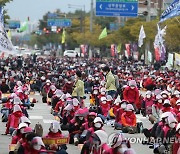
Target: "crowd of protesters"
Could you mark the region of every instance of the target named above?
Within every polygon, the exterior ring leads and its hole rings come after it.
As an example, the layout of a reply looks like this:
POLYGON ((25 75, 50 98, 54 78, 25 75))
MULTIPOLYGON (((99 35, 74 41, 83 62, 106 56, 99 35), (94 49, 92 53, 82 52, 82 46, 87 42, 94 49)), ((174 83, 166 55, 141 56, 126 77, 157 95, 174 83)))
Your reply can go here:
POLYGON ((132 61, 121 61, 118 59, 92 59, 90 60, 78 58, 65 58, 61 59, 51 58, 25 58, 20 57, 16 58, 8 58, 0 61, 0 73, 1 81, 0 85, 2 110, 2 121, 7 122, 6 127, 5 134, 12 134, 12 144, 16 144, 15 152, 19 154, 53 153, 66 153, 67 145, 59 145, 54 144, 48 146, 43 143, 42 137, 43 135, 36 130, 31 128, 31 122, 28 118, 28 109, 33 107, 36 100, 30 100, 29 95, 33 92, 39 92, 42 97, 42 102, 52 106, 51 113, 57 118, 50 124, 49 133, 43 137, 44 138, 62 138, 64 129, 69 132, 69 143, 74 145, 83 144, 81 152, 83 154, 93 153, 94 154, 133 154, 136 152, 132 149, 128 140, 126 140, 124 133, 134 134, 137 133, 144 133, 148 140, 144 145, 149 145, 153 149, 154 153, 165 153, 165 151, 170 151, 174 154, 180 153, 179 142, 170 142, 172 138, 179 138, 180 134, 180 79, 178 70, 168 70, 168 68, 159 69, 136 62, 132 61), (109 143, 108 135, 103 126, 110 123, 115 129, 119 130, 119 133, 115 133, 109 143), (137 114, 141 114, 151 122, 153 128, 149 129, 143 128, 143 123, 138 121, 137 114), (4 93, 9 93, 9 96, 5 98, 2 97, 4 93), (84 103, 86 98, 89 102, 88 106, 84 103), (145 91, 145 95, 142 95, 142 91, 145 91))

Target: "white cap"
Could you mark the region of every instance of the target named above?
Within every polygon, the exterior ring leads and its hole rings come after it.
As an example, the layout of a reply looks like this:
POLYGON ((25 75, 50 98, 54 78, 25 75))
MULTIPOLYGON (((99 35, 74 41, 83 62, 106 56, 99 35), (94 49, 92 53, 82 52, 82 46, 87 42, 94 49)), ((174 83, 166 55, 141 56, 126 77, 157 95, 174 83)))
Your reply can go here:
POLYGON ((159 93, 157 96, 156 94, 156 98, 157 100, 162 99, 162 97, 159 93))
POLYGON ((134 108, 132 104, 127 104, 126 109, 126 111, 134 111, 134 108))
POLYGON ((43 75, 41 78, 41 80, 45 80, 46 79, 43 75))
POLYGON ((102 145, 107 142, 108 136, 106 132, 102 130, 98 130, 94 132, 98 137, 100 139, 101 143, 100 145, 102 145))
POLYGON ((109 136, 111 138, 107 139, 110 140, 109 143, 111 147, 115 148, 121 145, 123 141, 125 138, 123 134, 121 133, 115 133, 109 136))
POLYGON ((56 92, 55 92, 57 97, 61 97, 63 94, 63 92, 61 90, 57 89, 56 92))
POLYGON ((18 129, 24 128, 29 126, 25 123, 20 123, 18 127, 18 129))
POLYGON ((41 137, 34 137, 32 141, 33 144, 40 145, 44 147, 46 146, 44 144, 41 137))
POLYGON ((73 98, 73 106, 78 106, 80 104, 77 98, 73 98))
POLYGON ((66 99, 69 98, 73 97, 68 93, 66 95, 66 99))
POLYGON ((106 101, 107 101, 106 97, 101 97, 101 102, 106 101))
POLYGON ((119 103, 121 103, 121 101, 120 97, 117 97, 115 100, 114 104, 119 103))
POLYGON ((161 92, 161 95, 166 94, 168 96, 169 95, 168 91, 165 90, 161 92))
POLYGON ((46 83, 51 83, 51 81, 50 80, 46 80, 46 83))
POLYGON ((106 99, 107 97, 107 101, 112 101, 113 99, 111 95, 107 95, 106 99))
POLYGON ((57 132, 59 131, 57 130, 61 130, 60 125, 60 123, 58 121, 54 120, 53 120, 51 124, 52 124, 52 129, 54 129, 56 133, 57 132))
POLYGON ((171 115, 173 114, 170 112, 164 112, 163 114, 162 112, 161 119, 166 118, 171 115))
POLYGON ((22 113, 22 111, 19 105, 14 105, 13 109, 13 113, 19 111, 21 111, 22 113))
POLYGON ((102 119, 100 117, 96 117, 93 122, 95 123, 99 122, 103 123, 102 119))
POLYGON ((167 99, 163 101, 165 102, 162 104, 167 104, 171 105, 170 102, 170 101, 171 100, 167 99))
POLYGON ((176 89, 173 95, 180 95, 180 92, 177 90, 176 89))
POLYGON ((175 123, 177 123, 177 121, 175 117, 173 116, 168 116, 168 124, 175 123))
POLYGON ((176 102, 176 106, 178 104, 179 106, 180 102, 180 100, 179 98, 176 102))
POLYGON ((26 116, 22 116, 20 119, 21 123, 27 123, 31 124, 31 122, 26 116))
POLYGON ((102 92, 106 92, 106 87, 105 89, 104 87, 100 89, 101 94, 102 92))
POLYGON ((146 94, 147 95, 152 95, 152 92, 151 91, 147 91, 146 94))

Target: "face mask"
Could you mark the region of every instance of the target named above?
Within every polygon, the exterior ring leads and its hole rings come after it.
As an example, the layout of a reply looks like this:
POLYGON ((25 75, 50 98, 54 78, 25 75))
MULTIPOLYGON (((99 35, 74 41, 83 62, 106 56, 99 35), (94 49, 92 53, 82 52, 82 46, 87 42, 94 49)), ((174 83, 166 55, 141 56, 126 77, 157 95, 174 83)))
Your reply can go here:
POLYGON ((51 83, 47 83, 48 87, 50 84, 51 83))
POLYGON ((162 99, 161 99, 157 101, 160 103, 162 103, 162 99))
POLYGON ((105 92, 101 92, 102 95, 105 95, 105 92))
POLYGON ((105 72, 102 73, 106 76, 107 73, 105 72))
POLYGON ((126 104, 124 102, 122 105, 121 103, 121 108, 124 109, 126 108, 126 104))
POLYGON ((51 129, 51 132, 56 133, 59 131, 55 129, 51 129))
POLYGON ((146 95, 147 98, 151 98, 151 95, 146 95))
POLYGON ((29 94, 28 91, 25 91, 25 95, 28 95, 29 94))
POLYGON ((83 117, 79 117, 79 120, 83 120, 83 117))
POLYGON ((175 128, 176 124, 174 123, 170 123, 172 124, 169 124, 170 129, 171 128, 175 128))
POLYGON ((114 105, 119 106, 119 102, 114 105))
POLYGON ((10 102, 13 102, 13 99, 10 99, 10 102))
POLYGON ((32 147, 36 150, 40 150, 41 149, 41 145, 35 145, 32 147))
POLYGON ((135 89, 135 87, 130 87, 131 89, 135 89))
POLYGON ((96 90, 93 92, 96 96, 98 93, 98 91, 96 90))
POLYGON ((25 133, 24 132, 24 128, 21 128, 20 131, 21 134, 25 133))
POLYGON ((106 104, 106 101, 102 101, 102 104, 106 104))
POLYGON ((180 130, 178 132, 180 135, 180 130))
POLYGON ((101 123, 96 123, 93 125, 97 128, 101 128, 101 123))

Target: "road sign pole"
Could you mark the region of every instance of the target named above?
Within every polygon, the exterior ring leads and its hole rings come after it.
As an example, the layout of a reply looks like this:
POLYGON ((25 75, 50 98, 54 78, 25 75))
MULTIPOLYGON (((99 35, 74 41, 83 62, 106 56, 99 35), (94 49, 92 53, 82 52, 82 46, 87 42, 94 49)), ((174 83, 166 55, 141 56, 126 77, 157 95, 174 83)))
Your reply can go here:
MULTIPOLYGON (((93 0, 91 0, 91 6, 90 19, 90 31, 92 34, 93 30, 93 0)), ((90 44, 89 53, 89 58, 92 58, 92 46, 90 44)))
MULTIPOLYGON (((145 64, 146 64, 150 63, 148 61, 148 51, 150 51, 150 42, 149 40, 146 44, 146 47, 144 56, 145 60, 144 58, 145 64)), ((148 0, 147 10, 148 14, 146 18, 146 21, 149 22, 151 21, 151 0, 148 0)))

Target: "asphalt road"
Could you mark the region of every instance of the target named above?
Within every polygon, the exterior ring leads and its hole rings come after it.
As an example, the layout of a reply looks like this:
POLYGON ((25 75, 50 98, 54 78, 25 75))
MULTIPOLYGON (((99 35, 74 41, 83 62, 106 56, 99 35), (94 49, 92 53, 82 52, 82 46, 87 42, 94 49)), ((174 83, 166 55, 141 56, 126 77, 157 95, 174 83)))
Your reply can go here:
MULTIPOLYGON (((33 109, 28 110, 28 114, 29 112, 31 123, 32 121, 31 127, 34 128, 35 124, 39 122, 40 123, 41 123, 44 129, 44 133, 42 134, 46 135, 47 133, 51 122, 54 118, 50 113, 50 106, 41 102, 41 97, 38 93, 34 95, 29 96, 35 98, 39 101, 38 102, 33 109)), ((137 137, 139 140, 144 139, 144 135, 142 134, 125 134, 125 137, 130 138, 131 143, 132 147, 136 152, 138 154, 153 154, 152 150, 147 147, 149 146, 143 145, 140 143, 140 141, 137 141, 137 137)), ((7 154, 8 152, 8 147, 11 141, 11 136, 8 136, 0 135, 0 154, 7 154)), ((67 150, 69 154, 78 154, 80 153, 80 149, 77 147, 73 145, 68 145, 68 150, 67 150)), ((146 118, 139 115, 137 115, 138 119, 139 120, 143 122, 144 127, 149 128, 153 125, 151 124, 146 118)), ((106 125, 104 127, 105 130, 109 135, 113 133, 114 132, 119 132, 116 130, 114 130, 114 128, 110 126, 106 125)), ((0 122, 0 134, 4 133, 5 131, 5 125, 7 124, 0 122)), ((89 104, 89 102, 87 98, 85 101, 86 106, 90 105, 89 104)), ((69 135, 67 131, 63 131, 64 136, 65 135, 69 135)))

